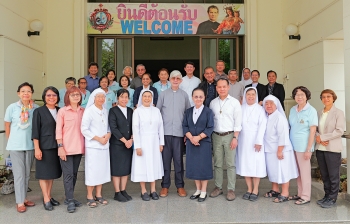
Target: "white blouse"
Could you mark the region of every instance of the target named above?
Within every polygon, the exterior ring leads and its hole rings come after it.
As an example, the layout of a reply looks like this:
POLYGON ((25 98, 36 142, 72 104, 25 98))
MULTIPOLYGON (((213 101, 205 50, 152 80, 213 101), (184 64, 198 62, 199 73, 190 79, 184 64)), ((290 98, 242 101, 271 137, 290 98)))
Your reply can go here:
POLYGON ((126 119, 127 117, 127 107, 121 107, 119 104, 118 106, 123 113, 125 117, 126 119))
POLYGON ((204 105, 201 106, 197 109, 194 105, 193 112, 193 122, 195 125, 200 115, 201 114, 204 107, 204 105))

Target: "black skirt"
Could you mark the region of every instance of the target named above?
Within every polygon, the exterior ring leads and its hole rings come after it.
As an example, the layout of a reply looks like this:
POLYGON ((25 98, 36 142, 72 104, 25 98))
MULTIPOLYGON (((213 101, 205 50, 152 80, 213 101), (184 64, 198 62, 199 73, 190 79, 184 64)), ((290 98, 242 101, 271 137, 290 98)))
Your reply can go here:
POLYGON ((114 176, 120 176, 118 177, 130 175, 131 171, 131 167, 133 151, 133 147, 132 147, 128 149, 124 144, 122 145, 113 145, 111 143, 109 148, 110 154, 110 161, 111 175, 114 176))
POLYGON ((59 149, 56 148, 52 149, 48 149, 42 150, 42 160, 37 160, 36 158, 36 171, 35 175, 36 179, 42 180, 46 180, 57 179, 61 177, 62 173, 60 162, 58 154, 58 150, 59 149))

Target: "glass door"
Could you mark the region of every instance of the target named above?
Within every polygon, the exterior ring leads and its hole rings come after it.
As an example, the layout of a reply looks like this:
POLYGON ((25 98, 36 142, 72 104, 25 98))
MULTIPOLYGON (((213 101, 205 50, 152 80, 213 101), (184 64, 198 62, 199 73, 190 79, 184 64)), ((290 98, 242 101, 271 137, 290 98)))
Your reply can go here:
POLYGON ((133 67, 133 38, 125 38, 105 37, 103 38, 97 37, 93 39, 94 44, 93 53, 90 48, 90 55, 89 60, 93 59, 93 61, 97 62, 99 66, 99 70, 98 74, 101 78, 101 76, 105 76, 108 70, 111 69, 115 70, 117 77, 117 81, 123 75, 122 73, 125 66, 129 66, 133 67))
MULTIPOLYGON (((200 37, 200 65, 202 73, 204 68, 208 66, 212 66, 215 70, 217 60, 223 60, 225 63, 225 73, 227 74, 230 69, 236 69, 240 71, 244 64, 243 57, 242 52, 243 54, 243 38, 239 37, 226 38, 212 37, 200 37)), ((201 73, 201 78, 203 79, 202 74, 201 73)))

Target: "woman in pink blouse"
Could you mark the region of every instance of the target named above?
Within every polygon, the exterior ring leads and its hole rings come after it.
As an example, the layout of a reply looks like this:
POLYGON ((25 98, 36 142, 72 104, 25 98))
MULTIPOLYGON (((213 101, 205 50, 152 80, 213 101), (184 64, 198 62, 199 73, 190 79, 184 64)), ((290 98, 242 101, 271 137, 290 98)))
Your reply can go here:
POLYGON ((84 108, 81 107, 82 97, 80 90, 74 86, 67 90, 64 99, 65 106, 60 109, 57 114, 56 133, 56 138, 58 145, 58 153, 63 174, 63 179, 66 198, 64 202, 67 206, 67 212, 75 212, 76 208, 83 204, 74 199, 74 190, 77 178, 77 174, 82 155, 84 152, 85 147, 84 138, 80 130, 84 108))

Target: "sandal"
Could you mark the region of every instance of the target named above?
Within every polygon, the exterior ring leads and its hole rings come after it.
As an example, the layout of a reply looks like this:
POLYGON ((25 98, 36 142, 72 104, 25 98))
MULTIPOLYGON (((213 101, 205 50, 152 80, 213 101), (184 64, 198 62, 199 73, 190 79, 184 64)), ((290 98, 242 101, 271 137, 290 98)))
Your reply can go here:
POLYGON ((277 195, 279 196, 275 198, 273 202, 277 203, 281 203, 284 202, 289 201, 288 195, 286 198, 286 196, 282 196, 281 194, 279 195, 277 195))
POLYGON ((294 196, 289 197, 289 200, 297 200, 301 199, 298 195, 294 195, 294 196))
POLYGON ((281 194, 280 193, 273 190, 271 190, 265 194, 264 197, 267 198, 277 197, 281 194))
POLYGON ((102 197, 99 197, 95 196, 95 201, 100 204, 103 205, 107 205, 108 203, 108 201, 102 197))
POLYGON ((306 204, 311 202, 306 200, 300 198, 300 199, 295 202, 296 205, 301 205, 306 204))
POLYGON ((93 199, 87 199, 87 204, 90 208, 94 208, 97 207, 97 204, 95 200, 93 199))

